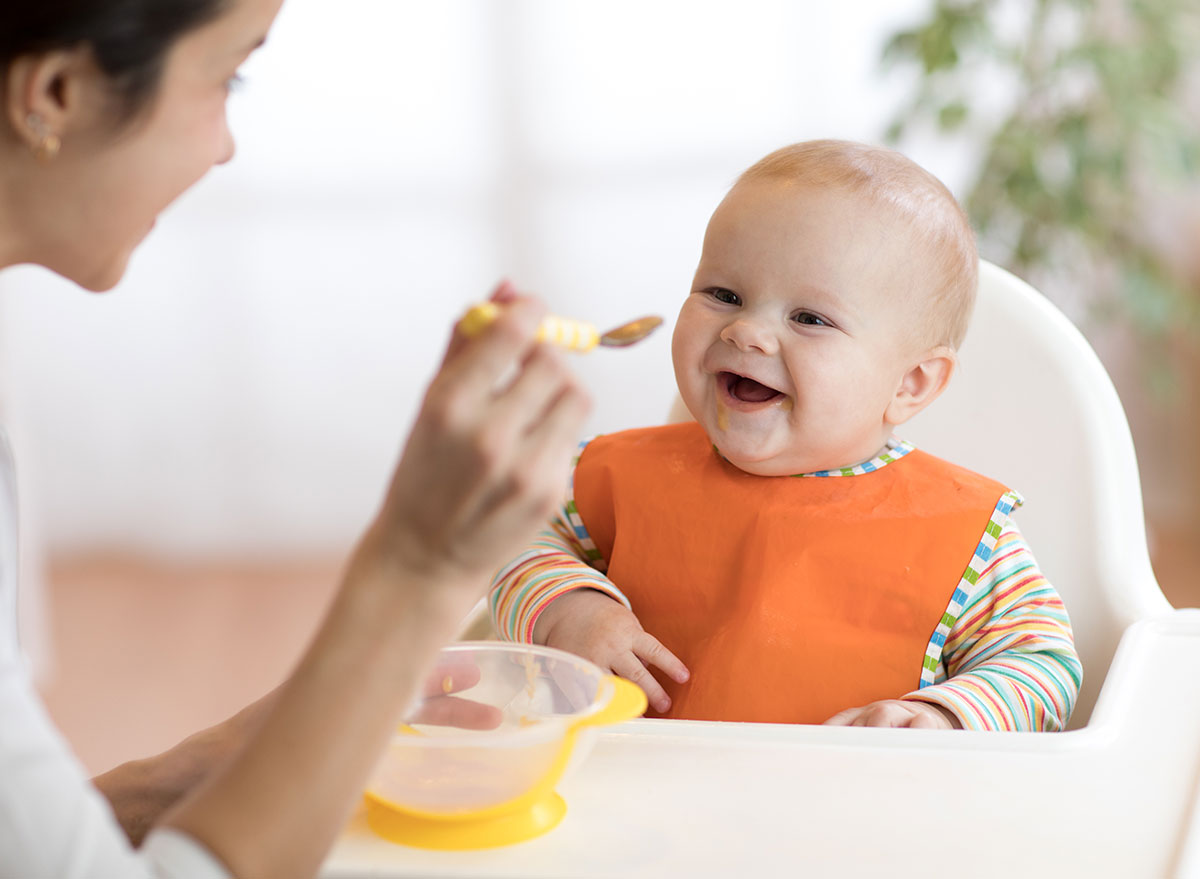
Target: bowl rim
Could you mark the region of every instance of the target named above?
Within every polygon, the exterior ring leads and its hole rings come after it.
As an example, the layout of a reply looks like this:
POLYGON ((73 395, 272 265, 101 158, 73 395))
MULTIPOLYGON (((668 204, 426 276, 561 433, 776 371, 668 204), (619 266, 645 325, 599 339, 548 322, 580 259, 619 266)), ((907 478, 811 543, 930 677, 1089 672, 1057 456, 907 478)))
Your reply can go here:
MULTIPOLYGON (((614 688, 610 679, 612 675, 587 659, 564 650, 538 645, 513 642, 477 640, 455 642, 442 647, 437 655, 486 651, 522 655, 533 654, 583 667, 596 676, 598 683, 596 695, 588 706, 576 712, 546 719, 532 726, 499 732, 492 730, 456 730, 453 734, 445 735, 424 732, 429 727, 424 725, 420 735, 398 732, 390 739, 390 744, 409 748, 418 747, 461 748, 485 746, 492 747, 531 746, 562 738, 570 728, 604 708, 612 700, 614 688)), ((414 707, 423 700, 414 700, 414 707)))

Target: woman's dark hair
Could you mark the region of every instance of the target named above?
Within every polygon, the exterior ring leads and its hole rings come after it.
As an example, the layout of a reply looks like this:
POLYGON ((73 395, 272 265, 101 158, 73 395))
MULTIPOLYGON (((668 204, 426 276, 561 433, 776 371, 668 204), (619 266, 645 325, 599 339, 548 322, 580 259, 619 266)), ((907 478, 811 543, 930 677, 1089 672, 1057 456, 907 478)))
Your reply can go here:
POLYGON ((0 77, 3 81, 12 62, 21 56, 88 45, 100 70, 109 77, 117 103, 118 121, 128 120, 147 104, 156 92, 168 51, 181 36, 219 16, 231 0, 4 0, 5 8, 0 17, 0 77))

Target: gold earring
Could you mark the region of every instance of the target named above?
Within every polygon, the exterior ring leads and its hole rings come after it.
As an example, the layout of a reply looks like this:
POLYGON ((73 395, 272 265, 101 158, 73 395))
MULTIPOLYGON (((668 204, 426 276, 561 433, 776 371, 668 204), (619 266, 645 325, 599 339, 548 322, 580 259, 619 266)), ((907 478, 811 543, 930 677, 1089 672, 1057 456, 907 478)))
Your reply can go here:
POLYGON ((27 123, 38 138, 38 142, 33 151, 35 156, 40 162, 47 163, 56 157, 61 147, 61 140, 59 136, 49 131, 39 115, 32 113, 27 116, 27 123))

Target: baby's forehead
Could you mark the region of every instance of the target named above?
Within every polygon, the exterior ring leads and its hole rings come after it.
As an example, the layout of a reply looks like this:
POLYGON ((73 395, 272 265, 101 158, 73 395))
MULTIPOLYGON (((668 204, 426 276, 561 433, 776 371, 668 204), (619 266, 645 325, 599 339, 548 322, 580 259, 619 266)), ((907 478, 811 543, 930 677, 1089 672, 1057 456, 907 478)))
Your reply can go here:
POLYGON ((746 192, 751 197, 793 200, 815 208, 861 216, 889 229, 894 234, 904 236, 918 236, 924 224, 943 224, 948 220, 948 210, 957 210, 956 206, 946 204, 940 193, 924 191, 918 186, 897 182, 886 187, 858 185, 841 181, 833 182, 795 177, 776 176, 745 179, 735 184, 730 193, 746 192))
MULTIPOLYGON (((778 199, 780 195, 811 199, 813 206, 822 206, 841 237, 833 238, 833 248, 845 252, 846 260, 859 259, 884 270, 876 273, 876 291, 893 297, 894 303, 927 317, 934 335, 955 347, 961 341, 974 299, 978 270, 978 254, 969 218, 952 193, 936 176, 896 151, 846 141, 820 140, 794 144, 769 154, 744 172, 730 192, 754 192, 778 199), (841 248, 847 238, 856 246, 841 248), (864 242, 880 242, 877 246, 866 246, 864 242)), ((785 223, 790 219, 787 210, 775 214, 785 223)), ((823 241, 831 241, 829 234, 821 235, 823 241)))
MULTIPOLYGON (((930 237, 922 223, 923 205, 898 205, 896 200, 861 188, 783 179, 758 179, 739 182, 740 210, 754 213, 761 209, 783 224, 796 223, 792 241, 796 241, 815 225, 821 225, 829 251, 794 262, 796 291, 815 299, 835 300, 859 314, 881 320, 910 317, 922 318, 936 305, 933 282, 941 273, 945 255, 938 241, 930 237), (795 210, 771 210, 770 203, 794 206, 795 210)), ((787 234, 780 236, 780 243, 790 240, 787 234)))
POLYGON ((804 180, 759 178, 741 181, 731 190, 735 212, 731 223, 719 223, 717 232, 736 231, 739 220, 769 218, 769 223, 780 225, 779 246, 788 241, 794 243, 816 231, 822 239, 836 242, 835 251, 846 270, 859 269, 858 275, 881 271, 899 278, 928 260, 935 260, 920 214, 879 193, 848 186, 813 183, 804 180))

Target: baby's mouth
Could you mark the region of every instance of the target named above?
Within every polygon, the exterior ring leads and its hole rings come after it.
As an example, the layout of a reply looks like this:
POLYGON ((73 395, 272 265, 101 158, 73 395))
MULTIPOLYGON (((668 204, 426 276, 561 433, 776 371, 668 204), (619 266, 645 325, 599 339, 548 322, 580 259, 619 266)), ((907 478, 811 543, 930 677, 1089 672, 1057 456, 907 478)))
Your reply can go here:
POLYGON ((718 376, 718 382, 727 394, 735 400, 746 403, 761 403, 768 402, 784 395, 779 391, 765 385, 753 379, 730 372, 720 372, 718 376))

